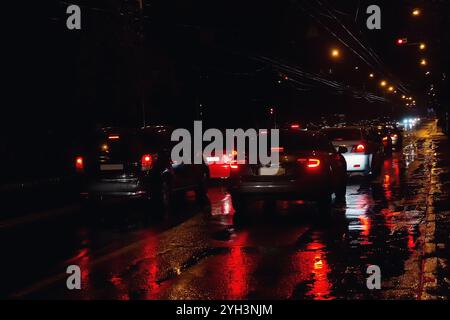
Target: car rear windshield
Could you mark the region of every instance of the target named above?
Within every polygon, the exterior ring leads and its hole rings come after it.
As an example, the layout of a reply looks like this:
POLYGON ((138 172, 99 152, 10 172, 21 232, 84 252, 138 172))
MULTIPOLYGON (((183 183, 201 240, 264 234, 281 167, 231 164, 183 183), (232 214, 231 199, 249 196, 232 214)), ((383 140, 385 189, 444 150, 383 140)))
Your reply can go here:
POLYGON ((359 140, 362 138, 360 129, 342 129, 338 128, 340 129, 328 129, 324 130, 325 135, 331 140, 335 141, 338 140, 359 140))
POLYGON ((280 147, 283 147, 285 151, 291 152, 296 151, 327 151, 330 146, 329 142, 326 138, 322 136, 302 134, 280 134, 280 147))
POLYGON ((92 145, 94 153, 99 154, 107 154, 111 160, 125 160, 135 158, 142 148, 142 142, 134 132, 113 132, 111 133, 100 133, 94 141, 93 145, 92 145))

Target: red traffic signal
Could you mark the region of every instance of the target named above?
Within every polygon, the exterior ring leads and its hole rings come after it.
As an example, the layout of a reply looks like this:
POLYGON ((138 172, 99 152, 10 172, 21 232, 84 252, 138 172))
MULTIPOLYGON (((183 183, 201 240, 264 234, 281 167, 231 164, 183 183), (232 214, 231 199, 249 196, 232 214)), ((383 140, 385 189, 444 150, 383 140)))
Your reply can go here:
POLYGON ((398 45, 403 45, 407 44, 408 40, 407 38, 399 38, 399 40, 398 38, 396 42, 397 44, 398 45))

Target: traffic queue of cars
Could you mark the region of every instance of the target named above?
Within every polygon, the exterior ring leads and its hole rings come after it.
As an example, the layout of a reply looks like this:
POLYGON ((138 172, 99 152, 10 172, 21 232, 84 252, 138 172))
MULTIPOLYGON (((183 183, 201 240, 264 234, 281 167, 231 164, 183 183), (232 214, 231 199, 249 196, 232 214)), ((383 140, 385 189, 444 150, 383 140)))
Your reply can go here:
POLYGON ((77 155, 74 164, 80 184, 80 196, 87 203, 97 203, 107 199, 116 198, 137 199, 148 203, 149 212, 153 215, 167 214, 170 210, 175 194, 191 190, 195 191, 197 200, 201 202, 207 199, 207 185, 210 178, 226 179, 226 185, 231 196, 236 217, 243 217, 248 213, 247 206, 252 201, 260 199, 272 201, 279 200, 303 200, 316 202, 321 215, 330 213, 333 193, 337 200, 345 199, 347 178, 352 175, 375 176, 380 172, 384 159, 390 156, 393 150, 400 150, 403 139, 402 131, 396 127, 384 125, 324 127, 313 130, 302 129, 300 125, 292 124, 280 130, 279 148, 271 151, 280 153, 278 164, 260 165, 237 161, 237 152, 225 153, 219 157, 212 155, 204 158, 203 164, 189 164, 173 162, 170 156, 173 144, 170 138, 172 129, 166 126, 150 126, 136 130, 112 128, 105 128, 96 133, 85 145, 82 153, 77 155))

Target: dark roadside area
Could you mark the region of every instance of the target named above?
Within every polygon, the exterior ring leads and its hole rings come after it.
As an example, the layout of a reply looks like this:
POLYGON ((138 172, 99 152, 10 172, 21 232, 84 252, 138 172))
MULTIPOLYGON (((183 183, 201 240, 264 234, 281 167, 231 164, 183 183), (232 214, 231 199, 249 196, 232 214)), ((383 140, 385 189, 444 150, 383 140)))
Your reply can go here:
POLYGON ((424 252, 423 274, 424 280, 423 286, 424 292, 421 298, 426 299, 428 295, 440 298, 450 297, 450 268, 449 264, 450 258, 450 144, 448 136, 441 133, 433 136, 435 156, 436 161, 433 166, 434 176, 436 180, 431 182, 438 188, 432 188, 430 196, 432 203, 429 218, 430 223, 427 227, 427 231, 424 252), (430 278, 438 280, 429 282, 426 281, 430 273, 435 273, 435 277, 430 278))

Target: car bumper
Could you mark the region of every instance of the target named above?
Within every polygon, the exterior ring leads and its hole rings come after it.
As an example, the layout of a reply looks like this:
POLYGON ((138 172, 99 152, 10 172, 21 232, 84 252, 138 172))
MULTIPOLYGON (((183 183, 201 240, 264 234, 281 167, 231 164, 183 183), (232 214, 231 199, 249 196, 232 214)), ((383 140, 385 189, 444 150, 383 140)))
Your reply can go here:
POLYGON ((209 169, 209 174, 210 178, 215 179, 225 179, 229 178, 230 174, 230 166, 226 164, 210 164, 208 165, 209 169))
POLYGON ((114 198, 151 198, 151 192, 140 183, 138 179, 125 179, 121 181, 116 180, 112 181, 99 180, 86 182, 81 189, 80 196, 85 199, 100 200, 114 198))
POLYGON ((356 154, 350 153, 348 154, 343 154, 347 164, 347 172, 350 173, 359 173, 370 172, 370 169, 371 155, 365 154, 356 154))
POLYGON ((245 181, 233 184, 229 188, 229 192, 233 195, 243 195, 251 197, 264 199, 268 198, 274 198, 282 200, 296 199, 303 200, 316 200, 325 194, 330 192, 329 181, 317 181, 313 183, 305 183, 305 181, 299 182, 294 180, 292 181, 275 182, 245 181))

